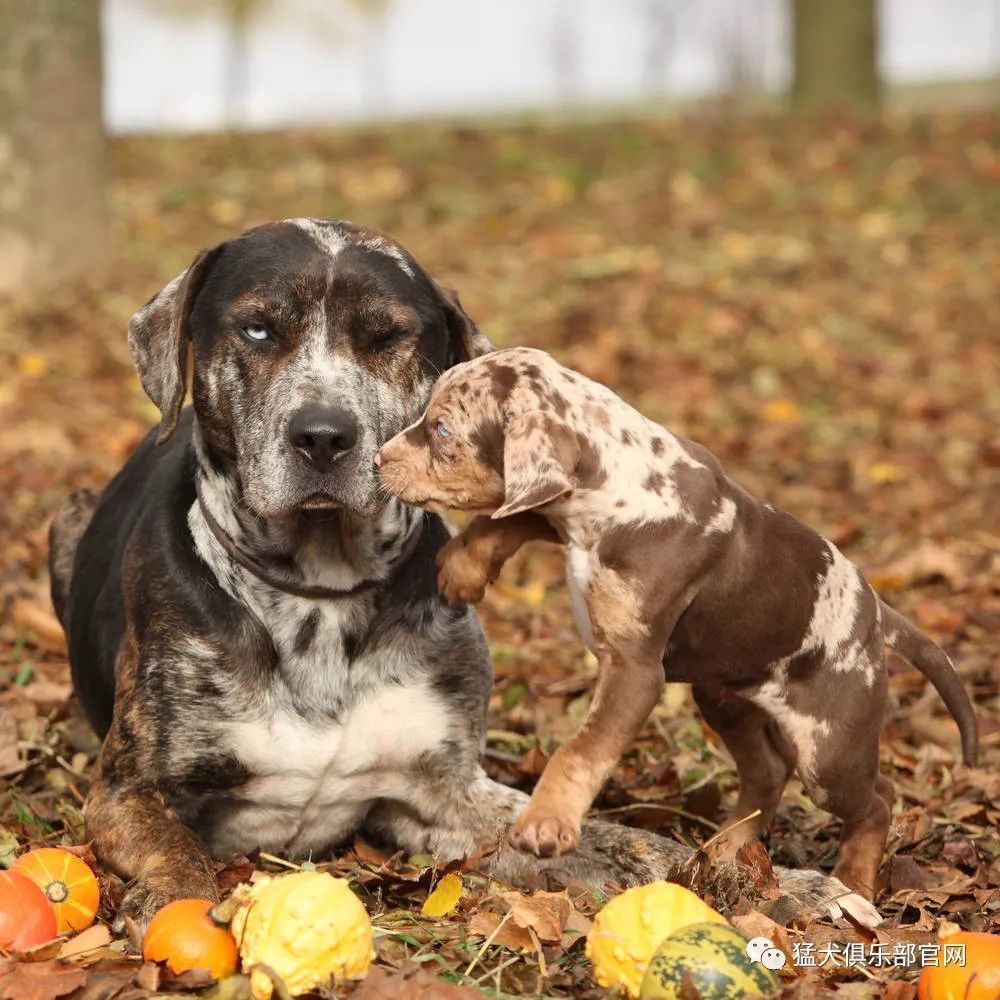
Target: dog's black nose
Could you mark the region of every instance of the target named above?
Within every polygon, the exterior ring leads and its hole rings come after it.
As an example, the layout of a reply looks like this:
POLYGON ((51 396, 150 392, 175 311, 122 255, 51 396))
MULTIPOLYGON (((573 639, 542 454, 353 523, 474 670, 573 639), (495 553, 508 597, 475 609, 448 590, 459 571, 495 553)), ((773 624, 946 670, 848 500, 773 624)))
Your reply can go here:
POLYGON ((353 448, 357 441, 358 426, 355 417, 345 409, 316 405, 308 405, 297 411, 290 421, 288 435, 292 446, 320 472, 328 471, 336 461, 353 448))

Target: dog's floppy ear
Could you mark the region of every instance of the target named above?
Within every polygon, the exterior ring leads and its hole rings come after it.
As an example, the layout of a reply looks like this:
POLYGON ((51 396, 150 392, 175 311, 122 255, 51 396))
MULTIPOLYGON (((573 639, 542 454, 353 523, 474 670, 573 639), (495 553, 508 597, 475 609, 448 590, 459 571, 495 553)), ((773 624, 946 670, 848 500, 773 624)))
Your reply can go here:
POLYGON ((566 427, 540 412, 535 411, 511 416, 506 423, 504 443, 504 503, 491 515, 494 519, 506 517, 547 503, 574 489, 574 471, 579 461, 580 450, 574 434, 566 427))
POLYGON ((174 433, 184 401, 186 389, 187 351, 190 338, 188 323, 193 304, 211 266, 221 250, 221 245, 213 249, 200 252, 188 269, 174 279, 133 315, 128 325, 128 342, 143 389, 163 415, 156 444, 163 444, 174 433))
POLYGON ((459 300, 458 293, 434 280, 433 285, 445 311, 449 335, 448 368, 482 355, 493 352, 495 348, 464 310, 459 300))

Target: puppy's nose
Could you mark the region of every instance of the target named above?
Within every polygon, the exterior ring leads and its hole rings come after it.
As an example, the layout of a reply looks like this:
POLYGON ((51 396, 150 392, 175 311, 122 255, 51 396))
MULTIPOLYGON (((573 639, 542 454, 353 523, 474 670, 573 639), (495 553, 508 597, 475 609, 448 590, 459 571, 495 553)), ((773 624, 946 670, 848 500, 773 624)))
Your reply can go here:
POLYGON ((383 460, 381 450, 374 455, 373 461, 376 468, 382 468, 383 460))
POLYGON ((289 424, 288 437, 293 447, 320 472, 328 471, 336 461, 353 448, 357 441, 358 428, 356 418, 348 411, 341 408, 309 405, 297 410, 289 424))

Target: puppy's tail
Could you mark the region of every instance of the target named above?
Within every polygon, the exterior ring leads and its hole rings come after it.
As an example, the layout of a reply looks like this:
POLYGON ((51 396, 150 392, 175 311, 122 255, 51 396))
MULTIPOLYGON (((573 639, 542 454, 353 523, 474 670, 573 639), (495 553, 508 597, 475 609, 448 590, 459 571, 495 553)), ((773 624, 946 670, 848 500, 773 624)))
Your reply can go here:
POLYGON ((968 766, 975 766, 978 752, 978 738, 977 723, 973 707, 965 687, 955 670, 953 663, 944 651, 919 631, 916 626, 901 614, 881 601, 885 642, 923 674, 935 687, 959 727, 963 760, 968 766))

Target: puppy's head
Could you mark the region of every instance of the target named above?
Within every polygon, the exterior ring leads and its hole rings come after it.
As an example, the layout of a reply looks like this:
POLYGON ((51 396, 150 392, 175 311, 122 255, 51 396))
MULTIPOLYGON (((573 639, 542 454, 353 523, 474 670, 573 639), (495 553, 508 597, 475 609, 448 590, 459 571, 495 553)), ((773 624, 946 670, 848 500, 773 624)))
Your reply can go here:
POLYGON ((438 510, 451 509, 488 512, 497 519, 541 506, 573 491, 582 448, 579 436, 564 420, 569 404, 555 386, 553 377, 560 369, 549 356, 537 350, 518 348, 495 352, 449 370, 436 383, 424 416, 384 445, 375 458, 384 487, 404 501, 438 510))
POLYGON ((143 387, 162 413, 159 441, 173 434, 185 396, 188 353, 193 354, 193 398, 200 434, 212 464, 238 483, 244 503, 259 516, 271 517, 311 508, 345 508, 359 514, 372 514, 381 502, 372 460, 379 446, 413 420, 425 408, 434 378, 442 370, 492 349, 453 294, 436 283, 404 249, 379 233, 346 223, 297 218, 256 228, 203 253, 138 312, 129 323, 129 342, 143 387))

